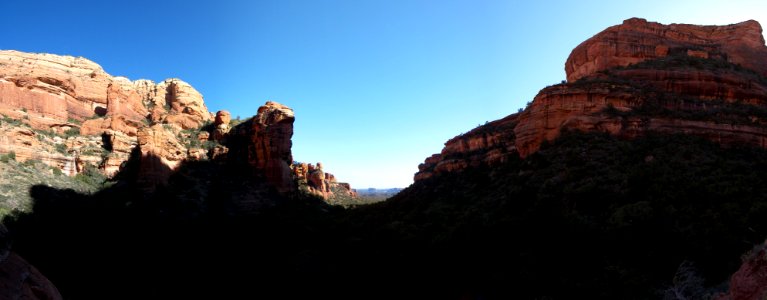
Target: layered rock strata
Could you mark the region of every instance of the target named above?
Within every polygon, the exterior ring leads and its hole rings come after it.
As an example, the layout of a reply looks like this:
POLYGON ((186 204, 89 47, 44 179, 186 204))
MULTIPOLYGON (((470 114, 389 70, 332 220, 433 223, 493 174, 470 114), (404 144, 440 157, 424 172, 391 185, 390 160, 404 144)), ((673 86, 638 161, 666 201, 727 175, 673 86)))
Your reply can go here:
POLYGON ((442 152, 426 159, 415 176, 415 180, 421 180, 442 172, 457 171, 473 165, 499 162, 510 156, 526 157, 536 152, 544 142, 557 138, 562 130, 598 131, 629 138, 652 132, 681 133, 701 136, 724 145, 749 145, 767 148, 767 49, 759 23, 750 21, 724 26, 703 26, 680 24, 665 25, 634 18, 609 28, 582 43, 573 50, 565 65, 568 82, 544 88, 522 112, 479 127, 447 142, 442 152))
POLYGON ((81 57, 28 53, 6 50, 0 52, 0 112, 7 123, 4 130, 6 138, 0 141, 0 153, 14 152, 18 160, 38 159, 53 167, 59 167, 72 176, 81 168, 63 168, 73 160, 98 165, 104 173, 111 176, 117 172, 137 144, 138 131, 146 124, 166 123, 185 129, 197 128, 213 119, 203 101, 202 95, 188 84, 178 79, 170 79, 157 83, 147 80, 131 81, 123 77, 114 77, 106 73, 98 64, 81 57))

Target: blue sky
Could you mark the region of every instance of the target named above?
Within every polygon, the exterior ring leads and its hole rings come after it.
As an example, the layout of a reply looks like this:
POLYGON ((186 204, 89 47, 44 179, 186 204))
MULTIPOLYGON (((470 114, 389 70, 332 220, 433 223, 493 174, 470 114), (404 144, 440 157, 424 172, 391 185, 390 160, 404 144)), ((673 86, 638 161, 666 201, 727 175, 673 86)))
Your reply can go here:
POLYGON ((328 171, 357 188, 405 187, 411 183, 418 164, 441 149, 445 141, 476 126, 518 111, 543 87, 565 79, 564 63, 572 48, 607 27, 634 16, 665 23, 728 24, 753 19, 767 25, 767 3, 763 1, 547 1, 364 1, 184 1, 71 1, 0 1, 2 33, 0 37, 0 49, 82 56, 101 64, 109 74, 135 79, 144 78, 157 81, 173 77, 184 79, 201 92, 211 112, 224 109, 244 118, 252 116, 267 99, 293 107, 296 114, 293 154, 296 161, 322 162, 328 171))

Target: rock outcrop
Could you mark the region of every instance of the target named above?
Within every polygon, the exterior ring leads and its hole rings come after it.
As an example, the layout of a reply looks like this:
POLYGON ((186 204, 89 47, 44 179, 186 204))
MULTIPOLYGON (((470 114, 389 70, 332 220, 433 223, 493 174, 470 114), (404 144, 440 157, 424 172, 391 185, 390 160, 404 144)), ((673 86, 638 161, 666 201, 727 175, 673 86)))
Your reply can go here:
POLYGON ((767 56, 767 51, 760 24, 752 20, 725 26, 703 26, 683 24, 674 24, 666 25, 637 18, 624 20, 622 24, 610 27, 577 46, 571 53, 565 64, 568 81, 574 81, 601 71, 617 67, 623 67, 646 60, 660 58, 676 53, 703 58, 722 59, 758 72, 763 75, 767 75, 767 60, 753 58, 767 56))
POLYGON ((164 128, 169 125, 157 124, 150 127, 142 127, 138 132, 138 145, 141 155, 138 179, 140 184, 145 188, 151 191, 157 184, 166 184, 171 172, 176 169, 188 156, 187 148, 178 141, 172 130, 164 128))
POLYGON ((544 88, 522 112, 479 127, 447 142, 442 152, 426 159, 415 176, 415 180, 421 180, 442 172, 452 172, 479 164, 500 162, 511 155, 525 157, 537 151, 544 142, 553 140, 564 130, 599 131, 627 138, 633 138, 650 132, 681 133, 701 136, 724 145, 749 145, 767 148, 767 114, 764 109, 767 99, 767 50, 759 23, 751 21, 725 26, 703 26, 680 24, 664 25, 639 19, 628 19, 623 24, 611 27, 584 42, 574 49, 565 65, 568 82, 544 88))
POLYGON ((229 134, 228 149, 224 151, 216 150, 227 154, 228 159, 237 163, 246 163, 256 170, 282 194, 288 194, 296 191, 296 184, 292 177, 290 166, 293 161, 291 149, 292 145, 293 125, 295 117, 292 109, 276 102, 268 101, 259 108, 257 114, 250 119, 232 128, 229 134))
POLYGON ((226 136, 229 132, 231 130, 230 126, 231 118, 231 114, 227 111, 223 110, 217 112, 215 116, 214 124, 213 139, 220 142, 225 140, 226 136))
POLYGON ((275 102, 267 101, 264 105, 259 108, 257 115, 252 118, 251 129, 253 134, 251 138, 253 154, 249 159, 249 163, 264 172, 268 181, 276 186, 279 191, 283 193, 291 191, 295 189, 295 184, 292 179, 291 174, 290 165, 293 161, 291 149, 292 145, 293 125, 295 118, 293 110, 291 108, 275 102))
POLYGON ((128 158, 136 142, 139 129, 147 124, 165 123, 185 129, 197 128, 213 119, 203 101, 202 95, 188 84, 178 79, 170 79, 157 83, 147 80, 131 81, 123 77, 114 77, 106 73, 98 64, 81 57, 28 53, 5 50, 0 52, 0 114, 9 120, 19 120, 12 132, 21 133, 39 141, 30 143, 19 134, 12 134, 10 140, 0 141, 0 153, 15 152, 19 160, 38 159, 53 167, 59 167, 77 159, 73 154, 83 155, 82 161, 98 165, 105 174, 112 176, 128 158), (86 145, 106 149, 110 154, 95 153, 84 148, 70 148, 63 151, 51 151, 52 147, 62 143, 52 139, 55 135, 67 140, 66 145, 86 145), (94 146, 92 140, 100 144, 94 146))
POLYGON ((352 189, 350 184, 337 181, 334 175, 324 171, 322 163, 318 162, 316 165, 304 163, 295 163, 291 165, 293 176, 301 187, 305 187, 308 193, 318 196, 332 203, 335 199, 348 197, 355 198, 358 196, 355 190, 352 189))
MULTIPOLYGON (((294 116, 293 110, 281 104, 269 101, 248 121, 232 129, 230 112, 221 110, 213 116, 208 110, 200 93, 187 83, 177 79, 168 79, 158 83, 143 79, 131 81, 126 78, 110 76, 98 64, 81 57, 26 53, 15 51, 0 51, 0 154, 13 153, 17 161, 39 160, 51 167, 60 168, 66 175, 75 175, 91 166, 98 167, 103 174, 112 177, 128 166, 129 159, 136 158, 135 171, 130 173, 145 190, 151 192, 159 185, 167 184, 168 179, 184 162, 210 159, 221 162, 238 161, 250 166, 280 193, 289 194, 297 191, 297 184, 291 169, 293 158, 291 152, 294 116), (228 140, 231 135, 237 136, 231 144, 228 140)), ((327 197, 337 185, 333 176, 314 172, 310 176, 316 185, 317 194, 327 197)))
POLYGON ((511 155, 516 155, 514 128, 518 122, 518 116, 514 114, 499 120, 488 123, 448 141, 440 154, 434 154, 418 166, 419 171, 415 176, 415 181, 428 178, 435 174, 460 170, 470 166, 477 166, 481 164, 493 164, 503 162, 511 155))

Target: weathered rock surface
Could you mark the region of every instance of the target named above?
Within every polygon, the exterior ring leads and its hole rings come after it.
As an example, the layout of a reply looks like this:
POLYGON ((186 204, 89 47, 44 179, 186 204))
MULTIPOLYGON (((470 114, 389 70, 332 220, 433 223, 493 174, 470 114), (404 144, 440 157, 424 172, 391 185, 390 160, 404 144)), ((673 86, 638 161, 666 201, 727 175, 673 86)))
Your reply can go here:
MULTIPOLYGON (((235 130, 230 127, 231 115, 226 111, 219 111, 214 117, 208 110, 200 93, 187 83, 177 79, 168 79, 158 83, 143 79, 131 81, 126 78, 110 76, 98 64, 81 57, 28 53, 0 50, 0 154, 14 153, 17 161, 39 160, 50 166, 60 168, 65 174, 74 175, 85 169, 87 165, 97 166, 104 174, 111 177, 125 168, 132 156, 138 154, 137 179, 147 190, 153 190, 157 185, 166 184, 170 176, 183 162, 210 159, 224 161, 244 155, 244 160, 282 193, 290 193, 296 190, 296 183, 291 172, 292 156, 291 150, 294 118, 293 110, 276 102, 267 102, 250 121, 235 130), (234 146, 225 143, 231 131, 248 141, 234 146), (214 122, 212 130, 198 130, 209 122, 214 122)), ((331 194, 335 179, 321 172, 313 175, 321 195, 331 194)))
POLYGON ((231 114, 227 111, 223 110, 217 112, 215 118, 214 122, 214 126, 213 139, 217 141, 223 141, 231 129, 230 125, 231 119, 231 114))
POLYGON ((318 162, 316 165, 304 163, 298 163, 291 165, 291 167, 294 179, 298 181, 300 185, 305 185, 309 193, 316 195, 330 202, 337 198, 346 197, 357 198, 357 192, 351 188, 350 184, 337 181, 336 177, 332 174, 324 171, 322 163, 318 162))
POLYGON ((150 127, 142 127, 138 132, 138 146, 141 153, 139 174, 138 179, 141 184, 149 190, 153 190, 156 185, 161 184, 167 184, 167 180, 172 172, 188 157, 188 150, 178 140, 173 131, 162 124, 157 124, 150 127))
POLYGON ((763 113, 767 97, 767 47, 761 34, 761 27, 755 20, 727 26, 701 26, 680 24, 664 25, 639 19, 628 19, 621 25, 611 27, 584 42, 573 50, 565 65, 569 82, 544 88, 524 111, 479 127, 446 143, 442 152, 426 159, 415 176, 415 180, 425 179, 441 172, 454 172, 477 164, 498 162, 511 155, 525 157, 537 151, 543 142, 553 140, 564 130, 598 131, 631 138, 651 132, 682 133, 701 136, 724 145, 740 144, 767 147, 767 114, 763 113))
MULTIPOLYGON (((15 152, 19 160, 39 159, 52 167, 60 167, 68 174, 75 175, 80 168, 63 167, 76 160, 100 166, 102 171, 110 176, 116 173, 137 144, 138 130, 147 123, 165 123, 185 129, 197 128, 213 119, 205 105, 201 94, 188 84, 178 79, 170 79, 157 83, 147 80, 131 81, 123 77, 114 77, 106 73, 98 64, 81 57, 40 54, 5 50, 0 52, 0 114, 22 122, 20 129, 4 129, 5 138, 0 141, 0 153, 15 152), (80 132, 73 137, 76 141, 69 143, 76 146, 63 153, 54 151, 52 146, 61 142, 51 141, 46 142, 39 132, 50 132, 61 136, 74 128, 80 132), (86 155, 80 159, 81 145, 91 145, 89 136, 104 137, 99 146, 112 153, 108 155, 86 155)), ((194 152, 196 158, 200 153, 194 152)))
POLYGON ((476 166, 483 163, 492 164, 502 162, 510 155, 517 155, 515 141, 514 128, 518 122, 518 115, 514 114, 504 118, 488 123, 448 141, 440 154, 434 154, 418 166, 419 170, 415 176, 415 180, 425 179, 442 172, 451 172, 461 170, 469 166, 476 166))
POLYGON ((324 171, 322 163, 318 162, 316 165, 304 163, 295 163, 291 165, 293 176, 300 186, 305 186, 309 193, 318 196, 331 203, 344 202, 335 200, 341 200, 345 198, 357 198, 358 196, 355 190, 351 188, 350 184, 342 182, 338 182, 336 178, 333 174, 324 171))
POLYGON ((637 18, 624 20, 623 24, 610 27, 577 46, 570 55, 565 64, 568 81, 574 81, 597 72, 620 66, 626 66, 650 59, 660 58, 679 51, 691 56, 706 58, 719 58, 758 72, 763 75, 767 75, 767 61, 754 57, 766 57, 767 51, 760 24, 752 20, 725 26, 703 26, 684 24, 674 24, 666 25, 637 18))
POLYGON ((293 161, 291 149, 292 145, 293 125, 295 117, 292 109, 276 102, 268 101, 259 108, 257 114, 250 119, 232 128, 229 134, 228 150, 224 152, 229 160, 250 165, 281 193, 286 194, 296 191, 297 187, 292 177, 290 166, 293 161))

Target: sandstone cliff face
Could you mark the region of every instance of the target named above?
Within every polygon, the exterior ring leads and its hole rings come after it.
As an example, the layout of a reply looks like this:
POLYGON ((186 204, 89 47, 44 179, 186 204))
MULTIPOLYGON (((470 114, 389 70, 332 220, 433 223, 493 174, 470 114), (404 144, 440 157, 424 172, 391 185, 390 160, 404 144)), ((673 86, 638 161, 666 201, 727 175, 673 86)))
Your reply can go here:
POLYGON ((268 181, 275 185, 279 191, 285 193, 295 189, 295 185, 291 177, 290 165, 293 161, 291 149, 292 145, 293 125, 295 118, 294 113, 292 109, 279 103, 268 101, 265 105, 260 107, 257 115, 253 117, 252 127, 251 127, 253 134, 251 138, 252 144, 252 148, 251 153, 254 154, 249 161, 255 167, 264 171, 268 181))
POLYGON ((628 19, 623 24, 611 27, 584 42, 573 50, 565 65, 568 82, 544 88, 524 111, 477 128, 446 143, 442 152, 426 159, 415 176, 415 180, 425 179, 435 174, 460 170, 469 166, 500 161, 509 155, 527 156, 537 151, 543 142, 553 140, 564 130, 598 131, 629 138, 650 132, 681 133, 701 136, 725 145, 740 144, 767 147, 767 115, 764 108, 767 97, 767 47, 761 34, 761 27, 755 20, 727 26, 701 26, 680 24, 664 25, 639 19, 628 19))
POLYGON ((443 172, 449 172, 458 171, 468 167, 486 163, 490 164, 502 162, 510 155, 517 155, 515 141, 514 128, 518 122, 518 115, 514 114, 504 118, 488 123, 448 141, 440 154, 436 154, 426 159, 424 163, 419 165, 419 171, 415 176, 415 180, 421 180, 443 172))
MULTIPOLYGON (((234 129, 230 127, 231 115, 226 111, 218 111, 214 117, 208 110, 200 93, 187 83, 177 79, 167 79, 158 83, 143 79, 134 81, 109 75, 97 64, 85 58, 0 50, 0 154, 13 153, 17 161, 38 160, 52 167, 58 168, 68 175, 76 175, 89 165, 98 167, 101 172, 110 177, 123 170, 134 155, 137 160, 137 182, 148 191, 166 183, 169 178, 184 162, 209 159, 224 161, 240 156, 280 192, 286 194, 296 191, 296 183, 290 167, 293 162, 291 151, 294 115, 293 109, 275 102, 267 102, 250 121, 234 129), (231 146, 226 140, 232 133, 246 142, 231 146), (202 126, 214 121, 212 128, 202 126), (231 149, 234 157, 228 157, 231 149)), ((337 185, 330 175, 314 174, 318 194, 329 195, 337 185)))
POLYGON ((141 153, 140 164, 138 179, 142 186, 152 191, 157 184, 166 184, 171 172, 177 168, 187 157, 187 150, 177 139, 172 130, 167 129, 161 124, 157 124, 150 127, 142 127, 138 133, 138 145, 141 153))
POLYGON ((226 136, 229 132, 231 130, 230 126, 231 118, 231 114, 227 111, 218 111, 215 116, 214 126, 213 139, 220 142, 225 140, 226 136))
POLYGON ((767 76, 767 61, 753 58, 764 57, 767 53, 760 23, 752 20, 727 26, 702 26, 683 24, 665 25, 633 17, 620 24, 609 28, 582 43, 573 50, 565 64, 568 81, 574 81, 597 72, 620 66, 626 66, 650 59, 664 57, 676 51, 683 51, 687 55, 707 58, 720 58, 758 72, 767 76))
POLYGON ((20 121, 3 127, 4 139, 0 141, 0 153, 14 152, 18 160, 38 159, 53 167, 59 167, 70 175, 76 174, 82 167, 69 167, 74 160, 99 166, 104 174, 111 176, 118 171, 136 145, 139 130, 147 124, 165 123, 184 129, 197 128, 213 119, 202 100, 202 95, 188 84, 178 79, 170 79, 157 83, 147 80, 131 81, 122 77, 114 77, 108 74, 97 64, 85 58, 47 54, 26 53, 15 51, 0 51, 0 112, 4 119, 20 121), (65 144, 67 149, 58 145, 65 144))
POLYGON ((296 184, 292 178, 290 166, 293 161, 291 149, 292 145, 293 125, 295 117, 292 109, 276 102, 268 101, 259 108, 255 116, 231 129, 227 145, 228 149, 215 151, 226 153, 228 159, 236 163, 246 163, 256 170, 283 195, 296 191, 296 184))

